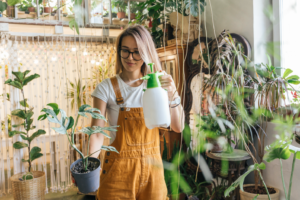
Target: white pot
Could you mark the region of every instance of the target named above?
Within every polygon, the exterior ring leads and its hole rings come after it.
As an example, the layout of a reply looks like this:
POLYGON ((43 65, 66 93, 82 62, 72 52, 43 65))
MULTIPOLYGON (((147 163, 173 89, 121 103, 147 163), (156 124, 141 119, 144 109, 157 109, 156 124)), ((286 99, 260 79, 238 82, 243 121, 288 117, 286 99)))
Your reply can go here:
MULTIPOLYGON (((250 193, 240 190, 240 200, 253 200, 253 199, 257 194, 250 193)), ((274 194, 270 194, 271 199, 274 200, 279 200, 279 189, 272 187, 275 189, 276 193, 274 194)), ((268 200, 268 196, 267 194, 265 195, 259 195, 257 198, 257 200, 268 200)), ((245 184, 244 187, 250 186, 254 186, 254 184, 245 184)))

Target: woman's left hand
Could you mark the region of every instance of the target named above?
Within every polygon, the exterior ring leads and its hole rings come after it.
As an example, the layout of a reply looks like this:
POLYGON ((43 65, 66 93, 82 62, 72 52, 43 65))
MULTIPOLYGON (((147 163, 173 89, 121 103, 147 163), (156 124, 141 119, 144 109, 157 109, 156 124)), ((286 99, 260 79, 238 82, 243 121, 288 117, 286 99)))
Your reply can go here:
POLYGON ((178 96, 176 87, 171 75, 167 74, 165 71, 161 71, 165 74, 164 75, 159 77, 160 78, 161 86, 162 88, 167 90, 168 92, 169 100, 171 101, 176 97, 178 96))

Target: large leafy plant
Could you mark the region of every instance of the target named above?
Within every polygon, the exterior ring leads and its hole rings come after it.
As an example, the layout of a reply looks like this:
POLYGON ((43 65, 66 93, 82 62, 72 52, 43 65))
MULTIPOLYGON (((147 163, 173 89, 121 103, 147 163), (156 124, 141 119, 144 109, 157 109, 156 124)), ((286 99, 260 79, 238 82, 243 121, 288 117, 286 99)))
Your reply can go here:
POLYGON ((29 165, 28 173, 23 176, 23 179, 32 179, 33 177, 31 171, 32 161, 44 155, 41 153, 41 148, 36 146, 34 147, 31 146, 32 141, 37 137, 46 133, 45 131, 40 129, 36 131, 30 135, 29 132, 37 127, 32 125, 33 121, 32 117, 34 113, 33 108, 29 108, 29 105, 27 104, 27 100, 24 95, 24 88, 28 83, 37 78, 41 75, 35 74, 27 76, 30 72, 30 70, 27 70, 23 72, 11 72, 15 76, 14 80, 9 79, 4 83, 20 90, 22 94, 23 100, 19 102, 23 109, 17 109, 12 111, 10 115, 21 118, 23 121, 23 123, 12 125, 13 128, 22 127, 25 129, 22 132, 20 129, 16 130, 9 131, 9 137, 12 137, 16 135, 20 135, 25 142, 18 141, 13 144, 13 147, 16 149, 28 148, 28 159, 22 159, 22 162, 27 162, 29 165))
POLYGON ((295 163, 296 159, 300 159, 300 148, 296 147, 292 145, 291 144, 294 138, 294 134, 293 134, 295 123, 295 119, 291 116, 286 116, 285 119, 279 118, 271 121, 277 125, 276 128, 281 134, 279 136, 277 140, 270 145, 265 147, 266 152, 267 152, 264 156, 264 160, 268 162, 271 162, 277 159, 279 159, 281 166, 281 175, 284 192, 286 200, 290 200, 291 198, 291 193, 293 176, 295 165, 295 163), (289 184, 289 190, 287 191, 285 184, 283 173, 283 169, 282 160, 286 160, 291 157, 293 153, 293 160, 291 168, 291 172, 289 184))
MULTIPOLYGON (((51 128, 58 133, 66 135, 71 146, 73 148, 80 154, 84 166, 84 170, 87 171, 89 157, 95 153, 101 150, 111 151, 118 152, 114 147, 110 146, 103 146, 98 150, 88 155, 84 155, 76 146, 74 139, 76 127, 78 123, 79 117, 88 117, 87 114, 91 115, 92 118, 97 119, 101 119, 105 121, 107 120, 101 113, 99 109, 93 108, 89 105, 82 105, 79 109, 78 114, 75 122, 73 116, 67 117, 65 110, 59 109, 58 104, 52 103, 47 105, 53 109, 43 108, 42 111, 46 113, 39 116, 38 120, 43 120, 47 118, 49 122, 51 122, 59 125, 59 128, 53 127, 51 128), (60 119, 57 118, 60 112, 60 119)), ((117 126, 106 127, 94 126, 92 127, 85 127, 78 131, 88 135, 88 140, 87 151, 89 154, 89 145, 91 136, 94 134, 100 133, 104 135, 105 137, 110 138, 110 136, 103 131, 116 131, 117 126)))
POLYGON ((112 6, 117 8, 118 10, 118 12, 125 12, 127 7, 127 2, 123 0, 113 0, 112 2, 112 6))

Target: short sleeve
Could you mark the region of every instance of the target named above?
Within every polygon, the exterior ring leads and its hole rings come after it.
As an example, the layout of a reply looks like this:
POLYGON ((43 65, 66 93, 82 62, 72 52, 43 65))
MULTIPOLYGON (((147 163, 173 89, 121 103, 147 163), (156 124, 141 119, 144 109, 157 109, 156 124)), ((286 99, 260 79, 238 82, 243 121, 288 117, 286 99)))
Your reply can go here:
POLYGON ((102 100, 107 103, 109 98, 110 92, 110 80, 109 78, 102 81, 102 82, 97 85, 91 96, 96 97, 102 100))

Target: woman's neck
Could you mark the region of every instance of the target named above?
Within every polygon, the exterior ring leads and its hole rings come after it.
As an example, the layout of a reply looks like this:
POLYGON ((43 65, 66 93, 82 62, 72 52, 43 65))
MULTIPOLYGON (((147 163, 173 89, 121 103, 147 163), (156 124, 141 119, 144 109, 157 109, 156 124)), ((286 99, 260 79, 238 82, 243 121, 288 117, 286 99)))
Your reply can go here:
POLYGON ((138 86, 144 81, 142 80, 137 80, 143 76, 141 72, 140 71, 132 72, 130 72, 124 71, 119 74, 122 80, 127 84, 133 87, 138 86))

